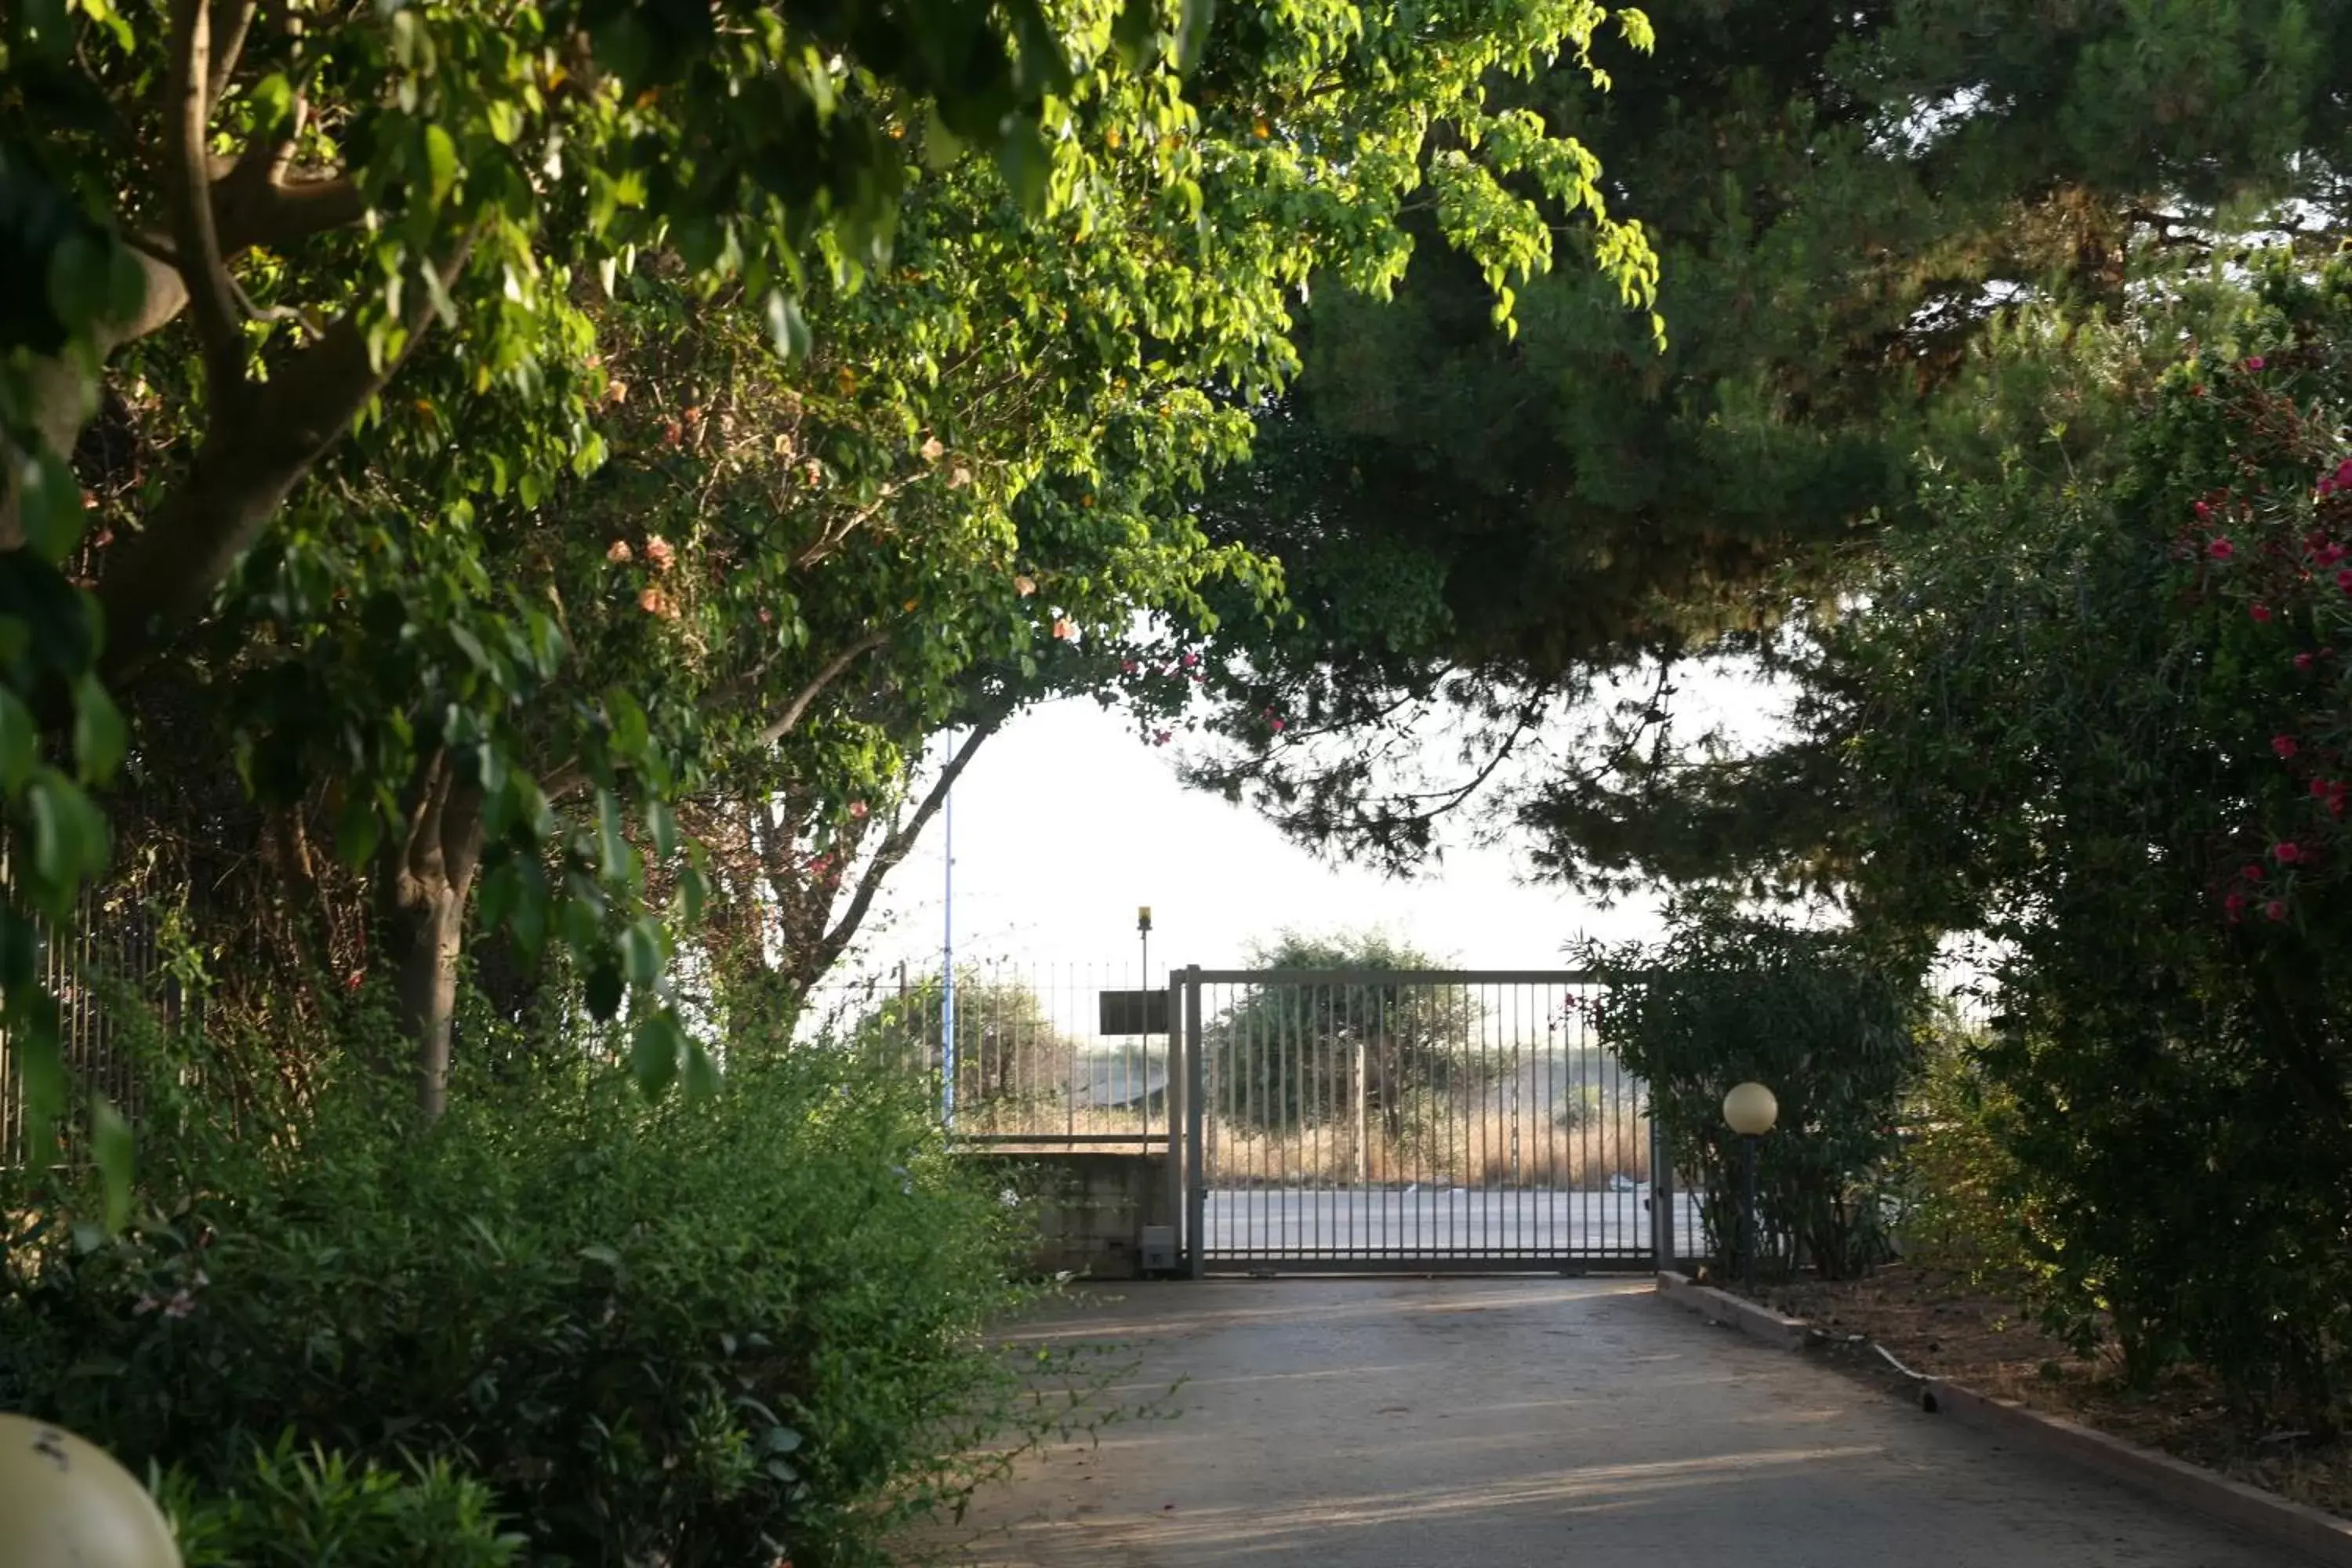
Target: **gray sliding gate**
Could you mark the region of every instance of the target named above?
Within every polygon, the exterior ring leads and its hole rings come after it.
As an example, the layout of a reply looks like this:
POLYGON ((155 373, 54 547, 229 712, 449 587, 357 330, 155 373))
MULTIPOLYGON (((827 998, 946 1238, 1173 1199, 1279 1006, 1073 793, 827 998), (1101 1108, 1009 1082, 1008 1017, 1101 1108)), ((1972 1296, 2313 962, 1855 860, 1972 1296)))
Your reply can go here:
POLYGON ((1192 1272, 1647 1269, 1696 1233, 1696 1213, 1657 1173, 1643 1089, 1593 1037, 1588 1020, 1597 986, 1581 972, 1223 971, 1189 968, 1171 977, 1179 1005, 1184 1247, 1192 1272))

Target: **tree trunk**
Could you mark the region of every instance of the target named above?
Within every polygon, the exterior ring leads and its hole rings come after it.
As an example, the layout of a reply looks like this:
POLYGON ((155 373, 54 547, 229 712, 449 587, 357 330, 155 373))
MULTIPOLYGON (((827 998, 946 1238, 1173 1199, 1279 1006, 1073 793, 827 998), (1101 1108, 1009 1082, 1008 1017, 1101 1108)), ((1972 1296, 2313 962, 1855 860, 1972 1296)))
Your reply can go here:
POLYGON ((413 1054, 418 1110, 428 1123, 446 1109, 458 963, 462 955, 465 910, 484 839, 480 794, 470 783, 456 779, 449 757, 438 752, 423 772, 405 839, 391 847, 383 890, 386 947, 393 964, 397 1021, 413 1054))

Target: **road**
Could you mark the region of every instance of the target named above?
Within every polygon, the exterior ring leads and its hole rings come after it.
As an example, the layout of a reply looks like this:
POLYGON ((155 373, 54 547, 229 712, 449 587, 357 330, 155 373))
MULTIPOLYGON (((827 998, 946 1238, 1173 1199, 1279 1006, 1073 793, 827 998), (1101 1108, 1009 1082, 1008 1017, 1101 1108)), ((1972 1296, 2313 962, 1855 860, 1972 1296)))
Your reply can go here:
POLYGON ((930 1561, 1006 1568, 1861 1568, 1923 1562, 1939 1568, 2282 1568, 2280 1554, 2073 1468, 2018 1453, 1792 1356, 1761 1348, 1654 1300, 1645 1280, 1558 1279, 1277 1279, 1132 1286, 1100 1307, 1041 1321, 1024 1332, 1043 1344, 1114 1338, 1133 1345, 1140 1367, 1116 1396, 1139 1401, 1180 1377, 1173 1420, 1110 1425, 1096 1447, 1078 1442, 1030 1457, 1013 1481, 984 1493, 963 1524, 911 1545, 930 1561))
MULTIPOLYGON (((1376 1258, 1414 1253, 1463 1256, 1567 1258, 1616 1255, 1638 1261, 1649 1255, 1648 1187, 1615 1192, 1436 1187, 1410 1188, 1253 1189, 1213 1190, 1205 1194, 1205 1229, 1212 1258, 1337 1256, 1376 1258)), ((1694 1255, 1700 1232, 1696 1201, 1682 1194, 1678 1235, 1690 1241, 1685 1255, 1694 1255)))

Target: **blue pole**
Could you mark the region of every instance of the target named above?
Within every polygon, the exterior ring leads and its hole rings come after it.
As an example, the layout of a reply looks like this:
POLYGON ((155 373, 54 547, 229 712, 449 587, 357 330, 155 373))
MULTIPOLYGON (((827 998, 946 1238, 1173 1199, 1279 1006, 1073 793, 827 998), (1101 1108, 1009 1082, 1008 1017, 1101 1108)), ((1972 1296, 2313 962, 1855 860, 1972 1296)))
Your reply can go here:
POLYGON ((955 978, 952 910, 953 877, 952 829, 953 826, 952 792, 951 786, 943 803, 945 879, 943 925, 943 973, 941 1015, 942 1038, 942 1110, 944 1123, 952 1128, 955 1110, 956 1085, 955 978))

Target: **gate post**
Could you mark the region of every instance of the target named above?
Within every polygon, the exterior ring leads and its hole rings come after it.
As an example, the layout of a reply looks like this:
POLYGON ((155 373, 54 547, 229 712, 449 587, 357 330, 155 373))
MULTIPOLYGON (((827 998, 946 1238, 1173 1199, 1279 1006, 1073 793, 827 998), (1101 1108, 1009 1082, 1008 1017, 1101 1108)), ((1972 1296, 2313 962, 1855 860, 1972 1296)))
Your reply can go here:
POLYGON ((1196 1280, 1205 1278, 1205 1199, 1203 1145, 1205 1083, 1201 970, 1197 964, 1188 966, 1183 976, 1184 1006, 1183 1010, 1185 1090, 1186 1241, 1190 1277, 1196 1280))
POLYGON ((1664 1139, 1654 1110, 1650 1130, 1650 1160, 1652 1199, 1652 1244, 1656 1269, 1663 1272, 1676 1268, 1675 1210, 1679 1206, 1664 1139))

